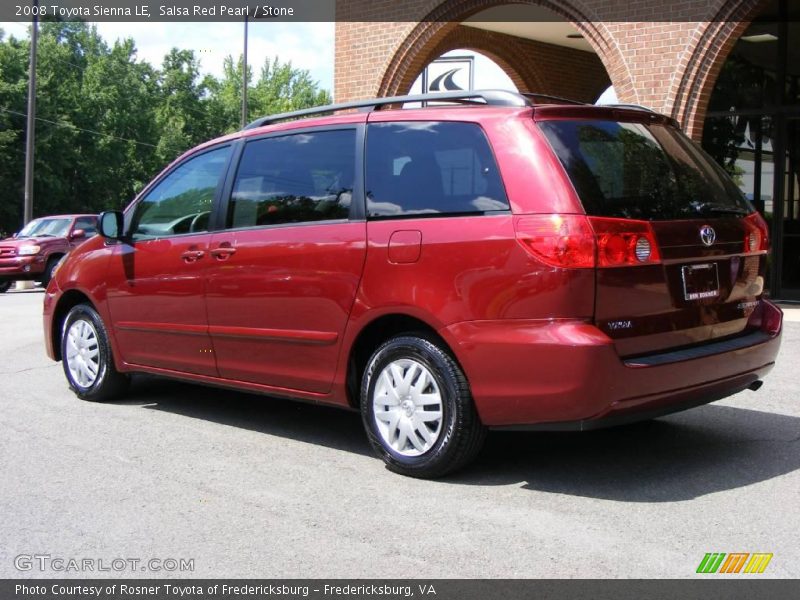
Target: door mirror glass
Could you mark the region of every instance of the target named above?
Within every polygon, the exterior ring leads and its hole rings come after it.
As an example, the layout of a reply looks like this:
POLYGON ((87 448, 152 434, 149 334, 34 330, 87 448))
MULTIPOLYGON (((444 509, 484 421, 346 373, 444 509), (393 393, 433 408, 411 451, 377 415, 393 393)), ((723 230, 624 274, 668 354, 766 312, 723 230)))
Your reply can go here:
POLYGON ((123 227, 123 215, 121 211, 107 211, 100 214, 98 222, 99 233, 104 237, 108 239, 117 240, 122 237, 123 227))

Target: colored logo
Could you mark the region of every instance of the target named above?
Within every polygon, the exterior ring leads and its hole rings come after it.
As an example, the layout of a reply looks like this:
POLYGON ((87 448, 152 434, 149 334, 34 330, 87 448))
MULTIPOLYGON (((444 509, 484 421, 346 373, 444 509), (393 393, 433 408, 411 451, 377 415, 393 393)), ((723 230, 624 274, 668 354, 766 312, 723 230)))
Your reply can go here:
POLYGON ((736 574, 740 573, 753 574, 759 574, 765 571, 773 556, 773 553, 706 553, 700 564, 695 572, 705 574, 736 574))

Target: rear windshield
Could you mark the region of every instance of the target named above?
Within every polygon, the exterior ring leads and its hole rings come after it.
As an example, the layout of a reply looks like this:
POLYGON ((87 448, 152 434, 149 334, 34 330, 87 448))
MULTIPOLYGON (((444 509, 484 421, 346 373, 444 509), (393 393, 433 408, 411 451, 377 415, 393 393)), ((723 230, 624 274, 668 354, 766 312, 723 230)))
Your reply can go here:
POLYGON ((723 169, 675 128, 662 125, 649 125, 599 120, 543 121, 540 126, 567 172, 587 213, 594 216, 655 220, 687 219, 751 213, 753 209, 723 169))

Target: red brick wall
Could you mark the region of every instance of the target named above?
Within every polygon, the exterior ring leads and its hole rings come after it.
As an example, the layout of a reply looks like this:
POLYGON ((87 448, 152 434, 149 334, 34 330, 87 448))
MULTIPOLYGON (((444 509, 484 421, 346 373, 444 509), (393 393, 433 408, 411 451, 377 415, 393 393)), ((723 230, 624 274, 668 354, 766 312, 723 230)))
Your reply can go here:
POLYGON ((544 5, 574 24, 595 51, 596 55, 460 26, 458 22, 486 8, 506 3, 502 0, 408 0, 401 2, 385 0, 339 0, 337 6, 335 88, 336 101, 405 92, 424 66, 445 51, 463 46, 487 54, 505 69, 520 88, 592 101, 610 78, 621 101, 642 104, 675 117, 692 136, 699 137, 710 92, 725 56, 750 21, 770 0, 628 0, 528 0, 533 4, 544 5), (346 22, 349 18, 369 18, 370 14, 399 22, 346 22))
MULTIPOLYGON (((463 48, 478 51, 492 59, 507 72, 519 90, 556 95, 592 102, 610 85, 610 80, 602 63, 596 54, 469 27, 458 25, 448 31, 440 42, 425 55, 436 57, 448 51, 463 48)), ((405 77, 397 82, 396 93, 406 93, 419 72, 408 71, 405 77)))

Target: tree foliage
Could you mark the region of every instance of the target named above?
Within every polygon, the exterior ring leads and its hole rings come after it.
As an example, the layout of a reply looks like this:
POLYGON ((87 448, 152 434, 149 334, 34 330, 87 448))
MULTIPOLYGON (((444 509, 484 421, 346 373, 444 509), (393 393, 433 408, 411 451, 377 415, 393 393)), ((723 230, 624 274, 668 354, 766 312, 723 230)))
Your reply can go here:
MULTIPOLYGON (((109 46, 91 25, 79 22, 43 22, 40 29, 37 72, 37 112, 34 179, 34 216, 73 212, 94 212, 124 206, 156 173, 183 152, 201 142, 239 129, 241 118, 242 60, 227 56, 222 77, 201 76, 199 61, 192 50, 171 49, 158 69, 138 57, 133 39, 120 40, 109 46)), ((0 232, 14 232, 22 225, 29 42, 5 36, 0 28, 0 232)), ((248 104, 251 117, 329 103, 331 98, 307 73, 277 59, 266 59, 256 79, 248 67, 248 104)))

